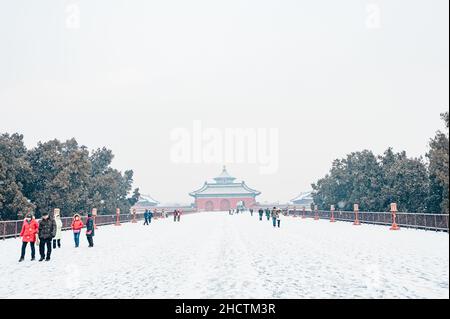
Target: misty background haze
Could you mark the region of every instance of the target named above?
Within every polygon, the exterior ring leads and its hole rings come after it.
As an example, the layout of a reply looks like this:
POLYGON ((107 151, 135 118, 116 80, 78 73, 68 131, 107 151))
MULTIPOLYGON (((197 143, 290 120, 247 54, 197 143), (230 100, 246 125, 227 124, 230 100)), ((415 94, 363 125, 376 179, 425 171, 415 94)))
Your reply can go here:
POLYGON ((428 141, 442 125, 439 114, 448 108, 449 4, 447 0, 403 0, 381 1, 343 0, 299 1, 231 0, 227 1, 183 0, 156 1, 80 0, 1 1, 0 8, 0 132, 23 133, 27 147, 34 147, 38 141, 75 138, 90 149, 106 146, 116 155, 112 166, 121 170, 133 169, 136 188, 162 202, 191 203, 189 192, 199 188, 208 179, 221 173, 222 164, 176 164, 170 160, 171 132, 177 128, 192 129, 194 121, 199 120, 208 128, 279 128, 279 169, 275 175, 260 175, 258 164, 226 164, 230 174, 262 192, 259 201, 286 201, 311 188, 310 184, 327 173, 333 160, 353 151, 370 149, 379 154, 392 145, 395 151, 405 150, 409 156, 423 156, 427 150, 428 141), (379 25, 368 24, 373 7, 379 9, 379 25))

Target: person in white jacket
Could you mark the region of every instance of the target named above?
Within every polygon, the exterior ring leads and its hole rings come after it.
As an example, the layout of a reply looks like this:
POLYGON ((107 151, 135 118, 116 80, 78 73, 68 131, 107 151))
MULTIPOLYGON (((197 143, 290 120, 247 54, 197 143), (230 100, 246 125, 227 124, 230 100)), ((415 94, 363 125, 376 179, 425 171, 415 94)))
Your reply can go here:
POLYGON ((277 225, 279 229, 280 227, 281 219, 283 215, 282 211, 281 210, 277 210, 276 217, 277 221, 277 225))
POLYGON ((56 211, 54 215, 54 217, 57 229, 56 230, 56 234, 54 238, 53 239, 53 249, 56 249, 56 247, 61 248, 61 244, 62 228, 62 222, 59 211, 56 211))

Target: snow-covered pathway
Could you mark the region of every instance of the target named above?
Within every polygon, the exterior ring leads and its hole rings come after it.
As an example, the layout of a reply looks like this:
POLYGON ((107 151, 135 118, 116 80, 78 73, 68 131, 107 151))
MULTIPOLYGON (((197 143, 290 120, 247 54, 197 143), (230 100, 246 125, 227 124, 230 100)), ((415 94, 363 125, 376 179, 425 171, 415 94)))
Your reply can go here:
POLYGON ((230 216, 226 213, 204 213, 182 216, 182 223, 174 223, 171 219, 154 221, 149 227, 139 224, 124 224, 120 227, 104 226, 97 230, 94 249, 88 249, 83 235, 81 248, 74 249, 71 232, 63 232, 63 248, 54 251, 51 262, 29 262, 29 250, 24 263, 18 264, 20 239, 0 240, 0 298, 251 298, 449 298, 449 234, 403 229, 397 232, 388 231, 387 227, 366 225, 354 226, 350 223, 334 223, 296 218, 283 218, 281 229, 274 229, 268 221, 258 221, 257 213, 252 218, 248 213, 230 216))

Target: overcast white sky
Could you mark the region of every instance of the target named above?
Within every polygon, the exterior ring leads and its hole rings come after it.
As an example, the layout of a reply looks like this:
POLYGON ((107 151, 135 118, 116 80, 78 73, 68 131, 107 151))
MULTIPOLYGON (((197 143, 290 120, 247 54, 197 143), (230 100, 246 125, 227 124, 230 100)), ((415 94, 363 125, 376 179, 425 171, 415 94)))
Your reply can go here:
POLYGON ((279 128, 279 168, 276 174, 261 175, 257 164, 228 164, 230 173, 262 192, 259 201, 290 200, 327 172, 333 160, 350 152, 369 148, 379 154, 392 145, 397 151, 406 150, 411 157, 426 153, 428 140, 442 125, 439 114, 448 108, 449 0, 318 0, 301 1, 295 0, 167 0, 163 1, 73 0, 0 0, 0 132, 21 132, 28 147, 53 138, 66 139, 73 137, 91 149, 104 146, 112 149, 116 157, 113 166, 121 170, 134 169, 135 185, 162 202, 190 202, 189 192, 199 188, 205 180, 220 174, 221 164, 176 164, 170 159, 171 132, 178 127, 192 130, 193 120, 200 120, 206 128, 279 128))

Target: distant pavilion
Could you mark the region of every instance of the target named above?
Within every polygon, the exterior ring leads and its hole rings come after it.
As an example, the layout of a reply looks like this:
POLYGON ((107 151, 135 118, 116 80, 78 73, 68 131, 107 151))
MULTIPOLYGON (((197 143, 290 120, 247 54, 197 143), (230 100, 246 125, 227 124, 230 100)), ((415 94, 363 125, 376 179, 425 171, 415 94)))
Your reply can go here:
POLYGON ((205 182, 202 188, 189 194, 191 196, 195 198, 195 205, 198 211, 227 211, 230 209, 235 209, 239 206, 244 206, 248 209, 256 205, 256 196, 261 194, 259 191, 249 188, 244 181, 240 182, 235 182, 236 178, 229 175, 225 166, 224 166, 221 174, 213 179, 215 182, 211 183, 205 182))

